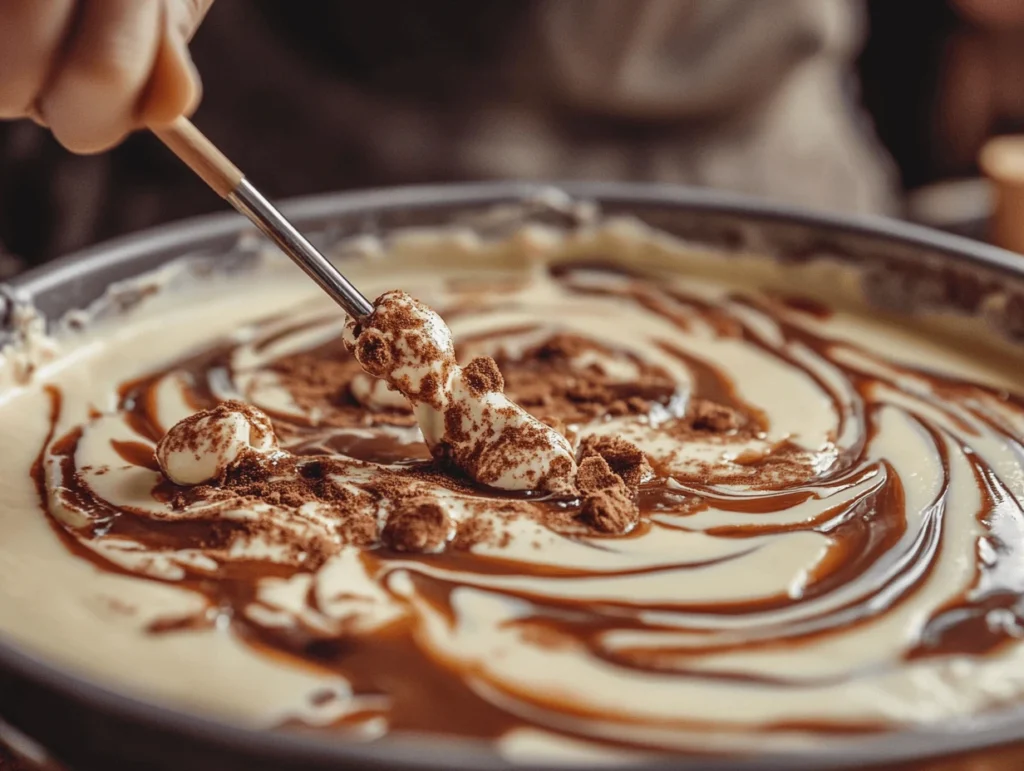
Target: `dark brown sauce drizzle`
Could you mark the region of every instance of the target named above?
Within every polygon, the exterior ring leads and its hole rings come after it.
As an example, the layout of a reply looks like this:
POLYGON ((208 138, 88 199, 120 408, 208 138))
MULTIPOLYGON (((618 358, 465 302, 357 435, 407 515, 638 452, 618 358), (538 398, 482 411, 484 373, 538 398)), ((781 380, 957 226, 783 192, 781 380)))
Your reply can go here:
MULTIPOLYGON (((806 483, 840 489, 877 474, 881 482, 850 507, 838 505, 802 527, 825 527, 834 545, 798 597, 776 596, 754 602, 691 606, 675 602, 653 610, 727 616, 761 614, 822 598, 875 570, 885 576, 870 595, 791 626, 765 627, 755 636, 700 648, 608 651, 600 639, 608 630, 651 629, 626 603, 562 601, 506 591, 507 596, 532 604, 532 639, 575 640, 610 665, 671 678, 730 678, 785 687, 786 682, 747 675, 712 675, 687 670, 684 654, 788 645, 840 633, 887 612, 909 599, 926 582, 941 544, 944 517, 964 514, 945 510, 950 468, 944 433, 921 420, 945 471, 945 482, 912 543, 903 544, 909 528, 903 486, 893 466, 865 456, 877 429, 873 388, 885 379, 839 364, 831 355, 836 344, 783 317, 772 315, 787 343, 801 345, 838 369, 858 394, 850 403, 788 352, 770 344, 721 308, 674 291, 658 292, 639 272, 598 260, 552 267, 552 274, 574 292, 620 294, 676 323, 684 340, 689 318, 697 314, 721 335, 740 338, 804 372, 831 398, 842 428, 850 421, 858 427, 856 443, 841 449, 836 465, 806 483), (580 270, 603 270, 625 279, 620 288, 575 288, 572 277, 580 270)), ((205 595, 209 609, 203 616, 162 620, 149 628, 151 634, 172 634, 209 626, 217 613, 228 615, 232 633, 269 656, 345 676, 356 694, 387 696, 388 709, 347 715, 332 727, 344 732, 376 716, 386 718, 389 729, 493 739, 532 721, 502 710, 469 685, 472 673, 438 661, 416 643, 412 620, 399 622, 372 636, 324 637, 298 625, 284 630, 257 625, 240 611, 256 600, 256 582, 268 576, 288 577, 301 570, 262 562, 233 563, 208 574, 193 571, 176 584, 205 595)), ((971 464, 985 503, 976 515, 989 534, 990 560, 981 564, 973 589, 932 618, 908 659, 955 654, 984 655, 1016 638, 1009 624, 992 625, 993 612, 1021 620, 1024 584, 1019 553, 1024 547, 1024 511, 988 465, 971 453, 971 464)), ((89 513, 92 521, 86 538, 132 538, 157 551, 225 544, 237 525, 222 521, 160 522, 95 501, 76 476, 72 457, 80 434, 73 432, 54 441, 52 429, 46 444, 60 466, 64 491, 72 506, 89 513)), ((712 529, 712 535, 740 539, 781 529, 758 523, 756 515, 780 511, 814 497, 805 485, 765 484, 762 496, 733 497, 697 480, 684 492, 668 487, 663 474, 645 485, 639 494, 646 532, 650 517, 671 514, 678 519, 667 527, 685 527, 686 516, 713 507, 753 515, 749 525, 712 529)), ((538 567, 457 550, 431 555, 407 555, 379 548, 364 552, 363 561, 376 574, 398 560, 428 563, 456 574, 525 574, 562 578, 583 577, 587 572, 553 566, 538 567)), ((374 462, 423 464, 427 453, 387 438, 318 433, 303 425, 285 427, 297 454, 336 453, 374 462)), ((696 379, 694 395, 742 412, 752 432, 768 430, 767 416, 738 397, 735 387, 714 365, 687 353, 680 341, 660 341, 662 348, 685 363, 696 379)), ((154 442, 165 430, 156 418, 153 390, 163 372, 122 385, 119 406, 139 436, 154 442)), ((220 346, 174 367, 188 377, 190 402, 198 409, 217 403, 210 381, 213 370, 229 372, 230 347, 220 346)), ((914 372, 928 378, 934 392, 961 405, 990 428, 1015 441, 987 412, 971 405, 968 397, 983 392, 1024 410, 1024 398, 948 378, 914 372)), ((412 573, 419 596, 448 617, 454 617, 450 596, 457 585, 412 573)), ((884 730, 887 725, 808 723, 766 725, 757 730, 837 734, 884 730)), ((156 469, 151 448, 143 442, 119 442, 114 447, 126 463, 156 469)), ((106 562, 58 523, 57 529, 70 550, 110 571, 127 572, 106 562)), ((562 714, 594 719, 564 699, 542 694, 518 694, 562 714)), ((831 311, 813 300, 786 297, 781 304, 813 319, 826 319, 831 311)), ((47 507, 43 449, 32 471, 43 503, 47 507)), ((785 461, 793 449, 782 444, 771 457, 749 460, 755 467, 785 461)), ((60 414, 60 393, 51 389, 52 425, 60 414)), ((263 347, 305 327, 296 325, 262 341, 263 347)), ((311 698, 316 705, 329 704, 333 696, 317 692, 311 698)), ((284 721, 286 727, 307 730, 298 719, 284 721)), ((773 315, 767 306, 752 300, 748 306, 773 315)), ((697 731, 703 727, 691 724, 675 726, 697 731)), ((544 728, 541 709, 536 726, 544 728)))
POLYGON ((153 447, 142 442, 111 440, 112 447, 127 464, 141 467, 160 472, 160 467, 157 461, 153 447))

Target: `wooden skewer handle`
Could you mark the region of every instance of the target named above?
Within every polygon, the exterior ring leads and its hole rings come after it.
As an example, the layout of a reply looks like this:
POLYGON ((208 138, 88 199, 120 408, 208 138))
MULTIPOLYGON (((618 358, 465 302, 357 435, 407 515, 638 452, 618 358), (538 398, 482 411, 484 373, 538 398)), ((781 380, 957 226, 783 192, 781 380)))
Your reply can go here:
POLYGON ((238 186, 244 176, 238 168, 185 117, 180 117, 170 124, 151 129, 166 145, 216 192, 223 198, 227 198, 238 186))
POLYGON ((254 224, 344 309, 356 320, 373 312, 373 305, 254 187, 246 180, 240 170, 222 153, 186 118, 182 117, 167 126, 151 127, 152 131, 207 184, 254 224))

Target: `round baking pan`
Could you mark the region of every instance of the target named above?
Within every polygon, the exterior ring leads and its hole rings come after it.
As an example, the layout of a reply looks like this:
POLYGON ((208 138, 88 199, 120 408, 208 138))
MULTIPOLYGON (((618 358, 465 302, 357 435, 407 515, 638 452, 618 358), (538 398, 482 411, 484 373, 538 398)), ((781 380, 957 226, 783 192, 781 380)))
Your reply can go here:
MULTIPOLYGON (((595 206, 605 215, 630 215, 689 242, 728 252, 759 252, 782 261, 800 261, 825 256, 855 263, 863 270, 863 286, 869 300, 891 311, 941 310, 990 318, 994 331, 1024 344, 1024 258, 979 243, 894 221, 824 216, 736 197, 671 186, 600 183, 547 184, 491 183, 384 190, 330 195, 295 201, 283 207, 294 222, 324 248, 359 234, 384 235, 397 229, 462 223, 490 234, 530 221, 571 224, 592 215, 595 206), (993 316, 991 298, 997 291, 1003 299, 993 316)), ((58 668, 6 642, 0 618, 0 717, 49 749, 56 758, 81 771, 132 768, 201 771, 351 769, 535 769, 541 766, 512 765, 481 746, 439 739, 392 740, 356 745, 329 736, 246 729, 132 698, 58 668)), ((235 215, 219 215, 181 222, 101 245, 47 265, 0 287, 0 325, 15 302, 31 302, 51 320, 93 303, 115 282, 137 276, 183 256, 214 257, 223 265, 243 264, 259 242, 239 237, 250 228, 235 215)), ((874 767, 915 768, 933 758, 983 753, 1024 741, 1024 704, 960 722, 850 739, 837 746, 795 755, 671 757, 629 768, 815 770, 874 767)), ((1024 752, 1015 755, 1006 768, 1024 767, 1024 752)), ((11 333, 0 326, 0 344, 11 333)))

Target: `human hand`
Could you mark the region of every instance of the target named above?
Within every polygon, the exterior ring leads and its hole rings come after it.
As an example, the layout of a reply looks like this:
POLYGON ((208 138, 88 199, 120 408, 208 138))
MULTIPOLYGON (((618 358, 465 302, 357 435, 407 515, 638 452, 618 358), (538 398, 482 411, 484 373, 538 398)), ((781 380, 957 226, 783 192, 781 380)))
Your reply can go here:
POLYGON ((169 122, 197 107, 201 94, 200 81, 186 45, 214 0, 0 0, 0 118, 30 118, 50 128, 59 142, 76 153, 95 153, 111 148, 136 128, 169 122))

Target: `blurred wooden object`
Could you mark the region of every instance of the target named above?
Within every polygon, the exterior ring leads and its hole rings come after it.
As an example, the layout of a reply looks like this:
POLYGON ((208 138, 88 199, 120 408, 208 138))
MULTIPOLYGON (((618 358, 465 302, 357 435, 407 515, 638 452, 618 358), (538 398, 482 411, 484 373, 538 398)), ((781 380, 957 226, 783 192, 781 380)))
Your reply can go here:
POLYGON ((993 210, 989 233, 990 240, 998 246, 1024 254, 1024 135, 998 137, 989 141, 981 151, 980 166, 992 182, 994 194, 993 210))

